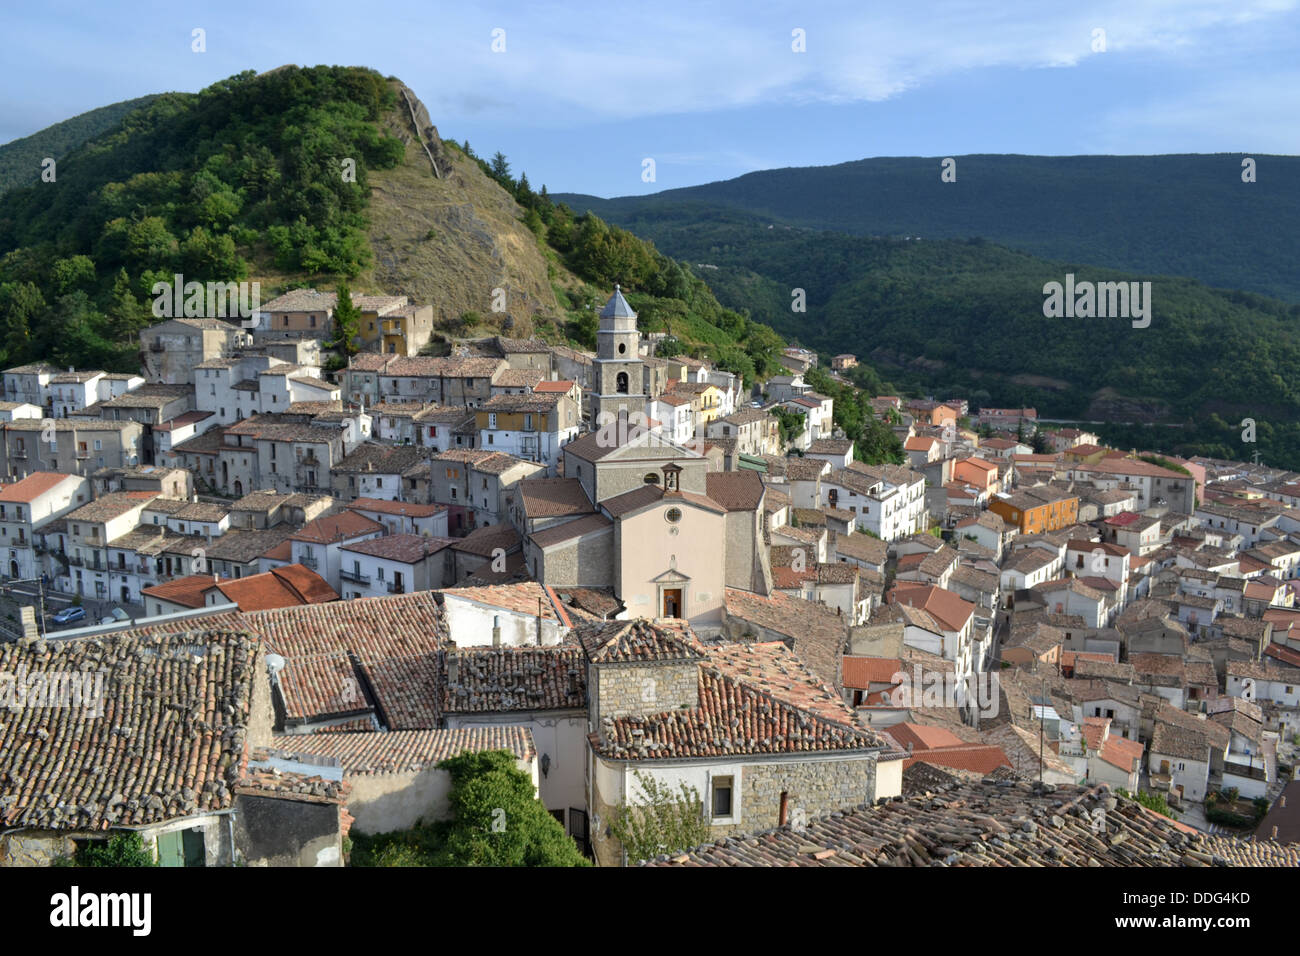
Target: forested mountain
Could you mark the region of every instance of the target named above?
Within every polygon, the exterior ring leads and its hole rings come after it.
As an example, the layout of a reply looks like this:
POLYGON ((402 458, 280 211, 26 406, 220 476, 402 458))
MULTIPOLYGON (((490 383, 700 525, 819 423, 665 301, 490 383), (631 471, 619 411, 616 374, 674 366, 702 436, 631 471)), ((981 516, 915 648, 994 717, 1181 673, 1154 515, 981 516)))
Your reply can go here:
POLYGON ((1157 428, 1122 431, 1125 440, 1170 450, 1246 458, 1258 448, 1267 461, 1300 465, 1300 307, 1249 293, 1216 290, 1189 279, 1099 268, 1076 261, 1048 261, 986 241, 874 239, 778 225, 732 210, 701 218, 695 204, 678 204, 639 212, 625 224, 671 254, 692 262, 725 305, 748 312, 786 337, 828 355, 851 351, 871 366, 856 372, 859 381, 874 391, 886 380, 915 393, 967 395, 975 405, 1032 405, 1048 417, 1162 424, 1157 428), (1127 318, 1045 318, 1043 286, 1072 272, 1080 281, 1152 281, 1153 312, 1149 328, 1135 328, 1127 318), (1247 416, 1258 420, 1258 445, 1242 447, 1240 421, 1247 416), (795 290, 802 290, 807 311, 795 311, 795 290))
POLYGON ((1252 291, 1300 303, 1300 228, 1300 157, 1253 154, 1255 182, 1242 182, 1244 154, 1177 154, 1158 156, 1084 156, 968 155, 955 157, 955 182, 942 182, 942 157, 883 157, 821 167, 788 168, 756 172, 730 180, 643 196, 605 200, 579 195, 557 196, 578 211, 590 210, 625 227, 657 210, 696 203, 692 216, 706 219, 723 209, 756 215, 775 222, 868 237, 983 238, 1038 256, 1150 273, 1190 276, 1212 286, 1252 291))
POLYGON ((149 103, 155 97, 147 96, 95 109, 63 121, 31 135, 0 145, 0 194, 17 185, 28 185, 39 181, 45 158, 61 159, 72 150, 116 125, 128 113, 149 103))
POLYGON ((401 82, 358 67, 286 67, 260 75, 244 72, 195 94, 163 93, 59 160, 56 181, 12 189, 0 198, 0 361, 10 365, 34 359, 119 370, 137 367, 137 331, 154 320, 149 309, 153 285, 178 273, 198 281, 259 280, 264 301, 285 289, 309 284, 330 288, 343 279, 358 291, 404 294, 434 306, 439 328, 449 334, 500 331, 594 345, 595 312, 618 280, 644 315, 646 328, 670 331, 683 345, 749 377, 774 367, 780 338, 719 305, 703 281, 634 236, 592 218, 576 217, 513 173, 500 153, 488 164, 463 144, 442 141, 423 106, 401 82), (506 309, 493 311, 498 289, 505 292, 506 309))

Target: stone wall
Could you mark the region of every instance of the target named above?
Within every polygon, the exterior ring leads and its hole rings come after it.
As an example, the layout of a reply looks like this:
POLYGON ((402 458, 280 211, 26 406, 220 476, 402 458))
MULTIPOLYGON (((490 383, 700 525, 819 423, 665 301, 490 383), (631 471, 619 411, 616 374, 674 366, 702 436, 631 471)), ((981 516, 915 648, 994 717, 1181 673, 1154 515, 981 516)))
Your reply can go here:
POLYGON ((573 541, 544 553, 538 548, 529 546, 536 561, 539 580, 552 587, 609 587, 614 584, 615 560, 614 552, 615 536, 611 528, 603 533, 573 541))
POLYGON ((589 698, 596 704, 592 717, 593 726, 599 732, 603 718, 634 714, 653 714, 682 708, 695 707, 699 705, 699 684, 698 667, 695 661, 677 661, 650 664, 610 663, 593 665, 591 669, 589 698))
POLYGON ((800 819, 808 821, 835 811, 874 802, 876 794, 876 759, 872 756, 853 759, 804 761, 792 763, 772 762, 745 765, 741 772, 740 795, 741 824, 711 827, 711 837, 715 839, 740 833, 749 833, 770 829, 779 825, 780 794, 787 793, 787 823, 797 824, 800 819))

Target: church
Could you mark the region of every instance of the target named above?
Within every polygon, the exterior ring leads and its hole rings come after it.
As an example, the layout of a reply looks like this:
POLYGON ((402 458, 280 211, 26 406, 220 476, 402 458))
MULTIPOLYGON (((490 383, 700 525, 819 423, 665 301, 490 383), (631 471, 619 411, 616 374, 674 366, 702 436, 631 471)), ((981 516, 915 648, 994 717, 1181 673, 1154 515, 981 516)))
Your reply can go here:
POLYGON ((705 629, 721 625, 727 587, 768 595, 773 587, 763 534, 765 486, 756 471, 722 472, 720 461, 642 427, 608 427, 644 419, 645 400, 635 314, 618 288, 600 313, 598 362, 590 408, 594 422, 605 423, 563 446, 563 479, 523 479, 518 486, 526 563, 535 580, 552 587, 611 587, 631 617, 678 618, 705 629))

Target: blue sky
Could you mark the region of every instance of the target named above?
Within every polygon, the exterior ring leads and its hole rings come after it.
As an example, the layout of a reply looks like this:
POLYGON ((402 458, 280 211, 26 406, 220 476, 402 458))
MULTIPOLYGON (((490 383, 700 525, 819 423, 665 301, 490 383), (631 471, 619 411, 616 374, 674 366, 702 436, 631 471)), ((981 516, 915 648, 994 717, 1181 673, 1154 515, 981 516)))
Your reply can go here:
POLYGON ((759 169, 837 163, 866 157, 1004 152, 1043 154, 1213 152, 1300 153, 1300 0, 1134 0, 1072 4, 1027 0, 873 3, 544 2, 445 4, 433 2, 286 2, 156 3, 108 1, 96 4, 6 4, 0 15, 0 33, 6 37, 6 68, 0 76, 0 143, 98 106, 161 90, 195 90, 240 70, 323 63, 365 65, 404 79, 425 102, 442 135, 465 141, 483 156, 500 149, 535 186, 607 196, 643 193, 723 179, 759 169), (655 159, 656 182, 642 182, 643 159, 655 159), (206 53, 191 51, 195 28, 206 31, 206 53), (494 29, 504 31, 504 52, 492 52, 494 29), (793 51, 795 30, 803 31, 805 52, 793 51), (1105 50, 1094 50, 1096 30, 1104 30, 1105 50))

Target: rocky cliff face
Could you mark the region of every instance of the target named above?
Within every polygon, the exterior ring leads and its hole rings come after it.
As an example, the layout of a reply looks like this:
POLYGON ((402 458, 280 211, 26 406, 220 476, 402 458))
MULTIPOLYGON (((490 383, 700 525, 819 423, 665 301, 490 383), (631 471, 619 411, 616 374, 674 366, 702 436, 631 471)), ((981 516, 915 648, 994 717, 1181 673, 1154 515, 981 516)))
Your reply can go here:
POLYGON ((376 257, 373 278, 377 287, 390 294, 407 294, 416 302, 433 304, 436 321, 455 329, 462 314, 475 311, 491 326, 517 338, 531 334, 537 316, 557 316, 561 313, 548 277, 547 263, 535 237, 522 223, 522 211, 511 197, 457 149, 443 144, 424 104, 403 84, 394 80, 399 105, 382 120, 385 130, 408 144, 404 163, 392 170, 371 171, 370 241, 376 257))

